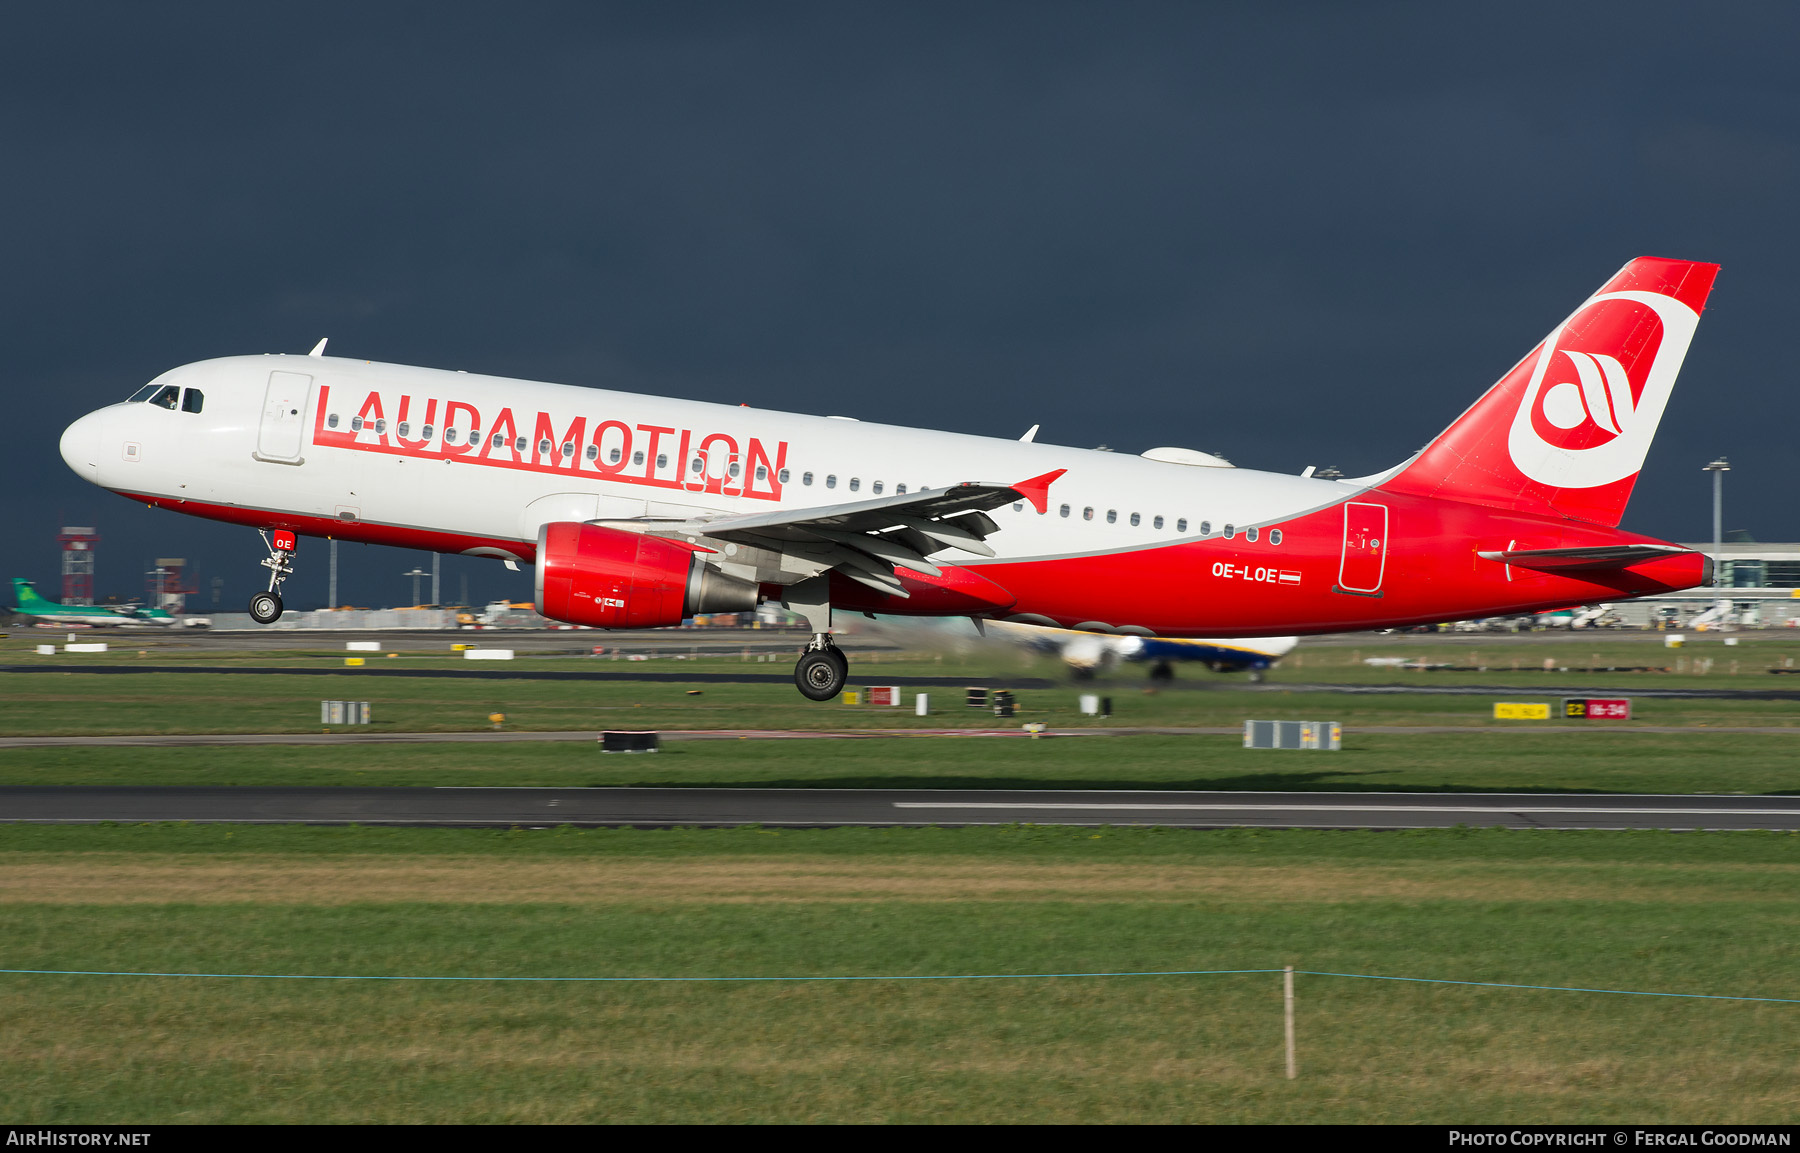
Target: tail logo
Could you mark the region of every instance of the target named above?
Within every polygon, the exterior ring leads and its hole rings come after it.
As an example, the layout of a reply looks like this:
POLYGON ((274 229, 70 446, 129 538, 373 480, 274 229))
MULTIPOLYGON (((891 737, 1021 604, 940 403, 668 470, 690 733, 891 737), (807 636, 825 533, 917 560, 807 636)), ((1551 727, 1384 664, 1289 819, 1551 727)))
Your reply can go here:
POLYGON ((1639 472, 1698 321, 1698 313, 1669 296, 1639 291, 1624 291, 1595 296, 1550 334, 1540 349, 1510 431, 1508 446, 1513 463, 1526 478, 1558 489, 1593 488, 1622 480, 1639 472))

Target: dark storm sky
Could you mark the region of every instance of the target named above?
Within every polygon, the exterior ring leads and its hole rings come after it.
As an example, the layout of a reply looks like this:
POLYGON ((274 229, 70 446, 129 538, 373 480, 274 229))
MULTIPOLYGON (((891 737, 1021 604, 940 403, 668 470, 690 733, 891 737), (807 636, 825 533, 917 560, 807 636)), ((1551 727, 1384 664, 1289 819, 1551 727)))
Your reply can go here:
MULTIPOLYGON (((5 321, 4 572, 56 585, 58 517, 101 529, 100 592, 136 592, 149 557, 186 554, 241 609, 261 553, 252 533, 138 508, 77 480, 56 452, 61 427, 173 365, 222 354, 306 350, 322 335, 343 355, 1009 436, 1041 421, 1043 441, 1132 451, 1177 443, 1275 471, 1333 463, 1352 475, 1391 465, 1424 444, 1617 267, 1640 253, 1716 261, 1725 266, 1624 525, 1681 541, 1711 533, 1704 462, 1729 454, 1728 523, 1766 539, 1800 539, 1792 498, 1798 421, 1789 376, 1800 187, 1800 10, 1784 5, 1050 4, 1019 4, 42 5, 7 9, 0 41, 0 295, 5 321)), ((415 553, 347 546, 343 593, 354 604, 404 603, 415 553)), ((529 575, 446 557, 447 597, 529 596, 529 575)), ((309 608, 324 596, 323 545, 303 551, 289 604, 309 608)))

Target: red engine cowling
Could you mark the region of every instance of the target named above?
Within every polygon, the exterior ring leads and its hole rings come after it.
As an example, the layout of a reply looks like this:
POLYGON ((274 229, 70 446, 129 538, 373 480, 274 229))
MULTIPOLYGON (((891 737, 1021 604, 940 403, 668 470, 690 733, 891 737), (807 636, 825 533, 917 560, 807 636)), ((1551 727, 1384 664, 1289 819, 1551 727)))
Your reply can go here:
POLYGON ((758 585, 711 569, 698 552, 663 538, 576 522, 553 522, 540 527, 536 563, 536 589, 539 612, 555 620, 609 629, 672 627, 695 613, 749 611, 756 606, 758 585))

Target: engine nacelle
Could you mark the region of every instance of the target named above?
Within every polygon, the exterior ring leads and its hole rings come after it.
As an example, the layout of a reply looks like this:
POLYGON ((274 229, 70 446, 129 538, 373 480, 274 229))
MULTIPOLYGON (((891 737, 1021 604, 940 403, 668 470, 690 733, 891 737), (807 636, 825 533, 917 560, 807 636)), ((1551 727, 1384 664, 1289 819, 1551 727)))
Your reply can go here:
POLYGON ((545 616, 565 622, 609 629, 670 627, 697 613, 750 611, 757 603, 758 585, 709 567, 699 552, 662 538, 572 521, 547 523, 539 529, 535 577, 538 609, 545 616))

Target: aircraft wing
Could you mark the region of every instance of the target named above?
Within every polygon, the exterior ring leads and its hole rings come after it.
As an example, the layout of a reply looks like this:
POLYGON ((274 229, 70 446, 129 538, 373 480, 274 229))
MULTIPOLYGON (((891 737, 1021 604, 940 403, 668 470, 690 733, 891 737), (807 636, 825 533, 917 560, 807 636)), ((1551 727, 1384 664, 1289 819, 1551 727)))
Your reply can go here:
POLYGON ((1694 551, 1680 546, 1648 544, 1617 545, 1529 550, 1502 550, 1477 552, 1479 557, 1517 567, 1549 571, 1571 569, 1611 569, 1622 568, 1664 556, 1685 554, 1694 551))
POLYGON ((878 591, 901 598, 909 596, 895 573, 902 567, 934 578, 943 571, 927 557, 952 547, 981 556, 995 555, 984 539, 1000 528, 986 512, 1019 501, 1030 501, 1041 513, 1047 506, 1047 486, 1067 470, 1058 470, 1010 485, 973 482, 843 504, 694 518, 681 525, 682 531, 788 555, 832 570, 878 591))

